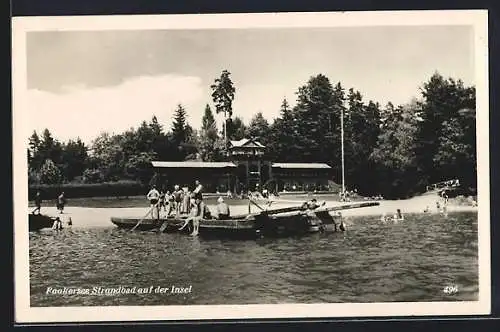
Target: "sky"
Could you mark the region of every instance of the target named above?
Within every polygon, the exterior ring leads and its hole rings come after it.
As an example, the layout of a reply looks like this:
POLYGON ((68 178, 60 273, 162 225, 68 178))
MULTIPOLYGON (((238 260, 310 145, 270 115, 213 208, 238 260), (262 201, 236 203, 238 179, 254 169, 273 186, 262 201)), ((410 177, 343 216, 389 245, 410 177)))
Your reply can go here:
POLYGON ((213 107, 210 86, 225 68, 230 72, 236 91, 233 106, 234 115, 241 116, 247 123, 259 111, 271 122, 278 116, 281 102, 285 97, 293 107, 296 102, 296 92, 310 77, 321 73, 327 76, 333 85, 340 81, 346 89, 353 88, 360 91, 364 101, 372 100, 384 105, 390 101, 395 104, 403 104, 420 95, 419 89, 436 71, 444 76, 463 80, 466 85, 474 85, 473 29, 466 26, 403 26, 379 27, 282 28, 250 29, 74 31, 56 31, 28 32, 27 37, 27 101, 31 130, 41 131, 47 127, 58 140, 65 141, 79 137, 87 144, 102 132, 119 133, 131 127, 136 127, 144 120, 149 121, 154 114, 166 129, 170 129, 174 111, 179 103, 186 108, 189 123, 196 129, 200 128, 205 105, 213 107))

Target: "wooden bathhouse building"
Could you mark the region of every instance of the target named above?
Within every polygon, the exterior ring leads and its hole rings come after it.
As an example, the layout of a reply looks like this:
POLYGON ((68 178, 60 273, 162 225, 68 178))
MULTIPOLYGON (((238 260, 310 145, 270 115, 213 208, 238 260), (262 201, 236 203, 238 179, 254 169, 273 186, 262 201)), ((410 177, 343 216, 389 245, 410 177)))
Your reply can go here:
POLYGON ((332 177, 332 169, 329 165, 322 163, 283 163, 267 160, 265 152, 266 147, 254 139, 244 139, 236 141, 229 141, 227 161, 219 162, 185 161, 180 162, 160 161, 153 161, 152 165, 160 177, 166 180, 168 188, 176 184, 192 187, 195 178, 203 183, 207 192, 225 192, 229 190, 234 193, 259 190, 265 187, 271 191, 319 191, 328 190, 328 184, 332 177))

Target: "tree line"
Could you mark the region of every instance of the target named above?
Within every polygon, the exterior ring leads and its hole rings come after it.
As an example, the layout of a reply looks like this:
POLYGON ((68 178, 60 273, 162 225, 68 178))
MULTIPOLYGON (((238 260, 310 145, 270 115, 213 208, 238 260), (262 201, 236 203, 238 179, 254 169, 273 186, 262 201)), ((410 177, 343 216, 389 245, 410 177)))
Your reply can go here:
POLYGON ((224 161, 228 141, 254 137, 266 146, 266 159, 278 162, 325 162, 333 168, 333 180, 339 184, 341 177, 341 116, 343 120, 346 186, 363 195, 382 195, 388 198, 404 198, 423 191, 428 184, 450 179, 458 179, 467 187, 475 188, 477 175, 476 163, 475 86, 465 86, 462 81, 444 77, 435 72, 421 87, 420 97, 401 105, 395 105, 390 102, 383 106, 372 100, 365 101, 361 93, 353 88, 346 89, 340 82, 334 84, 323 74, 314 75, 296 91, 297 98, 294 107, 285 98, 281 104, 279 116, 270 123, 260 111, 247 124, 233 112, 232 103, 237 92, 228 71, 224 70, 211 86, 215 113, 224 113, 225 124, 220 132, 217 127, 214 114, 208 103, 205 108, 201 127, 197 130, 190 126, 186 118, 187 112, 183 105, 177 105, 170 128, 165 129, 155 116, 148 122, 144 121, 137 127, 118 134, 100 133, 88 147, 79 139, 62 143, 53 137, 47 128, 39 135, 35 131, 28 140, 29 184, 73 182, 96 183, 123 180, 135 180, 146 184, 153 175, 151 160, 178 161, 187 160, 224 161))

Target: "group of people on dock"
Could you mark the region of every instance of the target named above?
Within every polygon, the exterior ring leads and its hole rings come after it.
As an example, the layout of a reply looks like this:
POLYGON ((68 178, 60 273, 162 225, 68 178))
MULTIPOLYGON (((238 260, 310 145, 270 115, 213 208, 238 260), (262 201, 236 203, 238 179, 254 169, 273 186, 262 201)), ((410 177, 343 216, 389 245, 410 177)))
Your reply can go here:
POLYGON ((196 179, 193 191, 191 191, 187 188, 181 188, 178 184, 174 185, 173 190, 164 192, 163 190, 159 191, 154 185, 146 196, 150 203, 152 212, 157 214, 153 216, 158 218, 161 210, 165 211, 167 216, 173 215, 177 216, 190 213, 193 207, 202 203, 203 199, 203 185, 196 179))
MULTIPOLYGON (((158 191, 154 185, 147 195, 147 199, 149 200, 153 217, 159 219, 161 210, 165 212, 167 217, 172 216, 179 217, 183 215, 187 215, 185 223, 181 228, 181 230, 192 221, 193 229, 192 235, 198 235, 199 222, 203 219, 209 219, 214 218, 209 208, 203 201, 203 185, 196 179, 193 191, 191 191, 187 188, 182 188, 178 185, 174 185, 173 191, 158 191)), ((225 202, 223 198, 219 197, 217 201, 217 209, 216 218, 221 219, 225 219, 229 218, 230 214, 229 206, 225 202)))

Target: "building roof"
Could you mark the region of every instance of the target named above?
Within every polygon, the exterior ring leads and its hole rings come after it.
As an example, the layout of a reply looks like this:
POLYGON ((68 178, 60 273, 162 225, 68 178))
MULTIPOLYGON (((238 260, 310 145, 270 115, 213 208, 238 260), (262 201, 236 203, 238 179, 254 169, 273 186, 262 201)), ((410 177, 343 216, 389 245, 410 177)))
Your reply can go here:
POLYGON ((255 147, 264 148, 266 147, 259 142, 253 139, 250 139, 244 138, 240 140, 232 140, 230 141, 231 147, 255 147))
POLYGON ((211 162, 189 161, 178 161, 173 162, 167 161, 152 161, 153 167, 158 168, 219 168, 232 167, 236 167, 235 163, 229 162, 211 162))
POLYGON ((332 168, 328 165, 324 163, 274 163, 273 162, 272 167, 276 168, 295 169, 330 169, 332 168))

